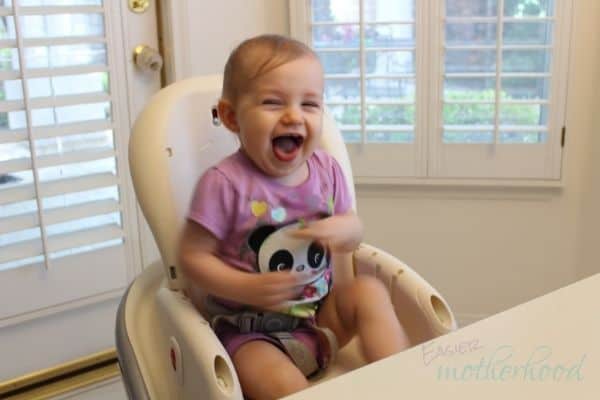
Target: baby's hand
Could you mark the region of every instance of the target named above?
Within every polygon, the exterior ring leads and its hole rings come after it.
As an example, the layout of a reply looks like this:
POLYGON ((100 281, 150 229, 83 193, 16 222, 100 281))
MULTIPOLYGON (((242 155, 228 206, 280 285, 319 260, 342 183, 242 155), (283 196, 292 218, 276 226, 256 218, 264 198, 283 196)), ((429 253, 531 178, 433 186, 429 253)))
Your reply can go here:
POLYGON ((291 233, 295 237, 315 240, 328 247, 333 252, 345 253, 354 251, 358 246, 362 240, 362 224, 359 218, 353 213, 349 213, 342 215, 337 215, 312 222, 305 223, 303 227, 291 233))
POLYGON ((303 287, 300 277, 287 271, 276 271, 278 272, 260 273, 248 273, 243 283, 239 289, 239 296, 236 296, 236 301, 264 309, 278 309, 285 302, 293 299, 297 297, 302 293, 303 287))

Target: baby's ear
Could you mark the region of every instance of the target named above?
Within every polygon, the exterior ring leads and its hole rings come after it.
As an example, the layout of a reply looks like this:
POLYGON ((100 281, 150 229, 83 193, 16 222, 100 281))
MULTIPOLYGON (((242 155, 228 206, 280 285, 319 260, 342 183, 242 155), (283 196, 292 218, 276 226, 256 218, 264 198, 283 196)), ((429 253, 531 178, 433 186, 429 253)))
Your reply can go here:
POLYGON ((220 99, 217 106, 219 118, 228 130, 235 133, 239 133, 239 127, 236 116, 235 111, 232 104, 229 100, 220 99))

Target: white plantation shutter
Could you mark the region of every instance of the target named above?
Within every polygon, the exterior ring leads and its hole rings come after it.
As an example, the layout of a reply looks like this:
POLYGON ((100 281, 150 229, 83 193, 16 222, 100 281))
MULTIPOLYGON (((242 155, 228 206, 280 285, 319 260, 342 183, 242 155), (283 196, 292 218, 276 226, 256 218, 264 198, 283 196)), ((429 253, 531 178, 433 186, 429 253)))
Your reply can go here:
POLYGON ((119 174, 120 156, 117 137, 120 126, 114 112, 123 106, 113 94, 115 90, 116 63, 106 15, 111 10, 100 0, 5 0, 0 2, 0 281, 11 282, 15 288, 13 295, 18 305, 0 305, 0 318, 27 312, 42 306, 48 306, 108 292, 122 287, 126 282, 126 259, 122 178, 119 174), (20 293, 24 289, 38 292, 33 301, 20 293), (89 282, 76 288, 72 288, 73 282, 89 282))
POLYGON ((325 69, 326 86, 325 101, 335 117, 344 135, 358 182, 395 182, 394 178, 526 179, 533 181, 560 179, 562 152, 561 142, 564 122, 571 0, 290 0, 292 34, 310 45, 320 57, 325 69))
POLYGON ((433 75, 437 84, 434 98, 441 107, 437 107, 430 159, 430 175, 437 177, 539 179, 559 179, 562 151, 561 137, 564 124, 570 12, 570 0, 488 0, 470 1, 467 7, 462 0, 437 1, 432 13, 438 22, 438 30, 432 43, 437 51, 432 55, 433 75))

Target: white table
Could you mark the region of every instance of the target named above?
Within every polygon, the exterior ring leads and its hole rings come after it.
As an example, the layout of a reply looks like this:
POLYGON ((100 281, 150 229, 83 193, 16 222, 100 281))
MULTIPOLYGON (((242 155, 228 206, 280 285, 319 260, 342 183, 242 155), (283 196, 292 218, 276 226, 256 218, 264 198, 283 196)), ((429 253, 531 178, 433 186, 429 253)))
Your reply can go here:
POLYGON ((415 347, 397 355, 359 369, 331 381, 325 382, 286 398, 290 400, 341 399, 478 399, 600 399, 600 284, 600 274, 598 274, 509 310, 473 324, 445 336, 415 347))

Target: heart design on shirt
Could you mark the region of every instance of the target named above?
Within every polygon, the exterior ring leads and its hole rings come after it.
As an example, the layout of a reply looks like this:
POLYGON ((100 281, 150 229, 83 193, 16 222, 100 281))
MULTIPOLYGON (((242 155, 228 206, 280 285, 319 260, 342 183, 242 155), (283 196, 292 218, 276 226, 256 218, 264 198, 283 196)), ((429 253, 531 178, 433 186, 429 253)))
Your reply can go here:
POLYGON ((252 201, 251 204, 251 209, 252 213, 255 217, 259 217, 263 215, 267 212, 268 208, 268 204, 266 202, 262 201, 252 201))
POLYGON ((272 209, 271 212, 271 216, 273 220, 280 223, 284 221, 287 215, 285 208, 281 207, 277 207, 279 208, 272 209))

